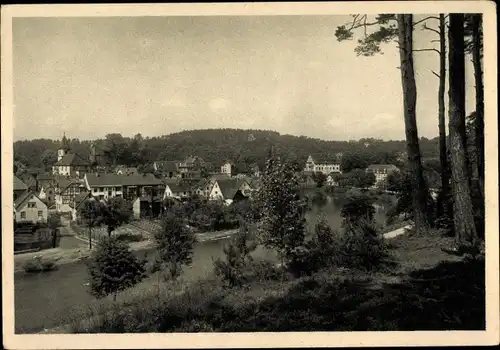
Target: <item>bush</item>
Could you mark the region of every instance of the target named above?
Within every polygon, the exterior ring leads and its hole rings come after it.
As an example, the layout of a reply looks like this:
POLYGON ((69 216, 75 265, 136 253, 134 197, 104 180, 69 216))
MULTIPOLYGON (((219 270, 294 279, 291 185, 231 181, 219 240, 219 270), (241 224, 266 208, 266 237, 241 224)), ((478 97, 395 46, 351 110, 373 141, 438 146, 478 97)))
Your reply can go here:
POLYGON ((364 270, 373 270, 379 268, 388 256, 388 250, 382 235, 379 235, 373 224, 365 221, 361 221, 354 224, 349 224, 341 238, 336 251, 332 257, 334 261, 335 265, 339 266, 364 270))
POLYGON ((115 300, 118 292, 126 289, 140 282, 145 276, 145 267, 146 261, 140 261, 135 257, 126 243, 121 242, 114 237, 109 237, 100 241, 97 248, 93 253, 91 258, 91 262, 88 267, 90 276, 90 288, 91 294, 98 298, 113 294, 115 300))
POLYGON ((141 234, 124 233, 115 236, 118 241, 125 242, 139 242, 144 240, 144 236, 141 234))
POLYGON ((36 255, 33 259, 27 262, 23 265, 23 268, 26 273, 33 273, 46 272, 54 270, 56 266, 55 262, 51 260, 42 260, 42 257, 36 255))
POLYGON ((225 283, 230 287, 235 287, 242 286, 249 281, 251 273, 248 265, 253 262, 253 260, 250 254, 256 249, 257 245, 252 241, 253 235, 248 225, 242 222, 240 229, 230 243, 223 248, 225 256, 225 260, 218 259, 214 262, 215 274, 225 283))

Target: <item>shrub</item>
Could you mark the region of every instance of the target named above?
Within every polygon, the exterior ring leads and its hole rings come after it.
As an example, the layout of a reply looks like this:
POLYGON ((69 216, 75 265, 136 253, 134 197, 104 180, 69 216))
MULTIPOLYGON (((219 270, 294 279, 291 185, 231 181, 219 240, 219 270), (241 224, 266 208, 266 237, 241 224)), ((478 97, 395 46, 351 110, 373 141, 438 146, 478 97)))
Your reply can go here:
POLYGON ((352 223, 347 226, 345 232, 341 237, 335 253, 332 255, 335 265, 339 266, 359 269, 364 270, 373 270, 379 267, 388 255, 388 250, 382 235, 379 235, 373 224, 365 221, 360 221, 357 223, 352 223))
POLYGON ((41 258, 39 257, 34 257, 34 259, 26 262, 23 266, 24 271, 28 273, 37 273, 43 271, 43 268, 41 262, 41 258))
POLYGON ((140 282, 145 276, 145 267, 146 261, 139 261, 133 254, 127 244, 121 242, 114 237, 110 237, 101 240, 97 248, 92 254, 91 261, 88 267, 90 276, 90 284, 91 294, 98 298, 101 298, 112 294, 114 301, 118 292, 126 289, 140 282))
POLYGON ((55 269, 56 265, 54 261, 50 260, 43 260, 41 256, 35 256, 33 259, 25 263, 23 266, 24 271, 28 273, 35 273, 51 271, 55 269))
POLYGON ((164 217, 161 228, 155 233, 154 238, 156 242, 158 252, 156 268, 161 271, 166 269, 168 273, 165 277, 174 280, 178 278, 182 271, 182 266, 191 263, 192 259, 194 245, 196 241, 195 235, 191 230, 187 228, 183 220, 170 213, 164 217))
POLYGON ((215 274, 230 287, 234 287, 241 286, 248 282, 250 273, 248 266, 253 260, 250 254, 256 249, 257 245, 251 241, 253 235, 249 227, 246 223, 241 223, 240 229, 230 243, 224 247, 225 260, 218 259, 214 262, 215 274))
POLYGON ((144 240, 144 236, 141 234, 123 233, 124 234, 120 234, 116 235, 116 239, 119 241, 124 242, 139 242, 144 240))

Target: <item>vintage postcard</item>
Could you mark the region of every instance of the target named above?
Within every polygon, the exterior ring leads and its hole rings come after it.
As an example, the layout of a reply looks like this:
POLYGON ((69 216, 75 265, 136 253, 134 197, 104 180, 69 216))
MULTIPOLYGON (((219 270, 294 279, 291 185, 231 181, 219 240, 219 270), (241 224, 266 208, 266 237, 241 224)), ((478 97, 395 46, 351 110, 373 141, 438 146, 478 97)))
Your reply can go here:
POLYGON ((364 346, 486 345, 499 343, 499 271, 496 4, 486 1, 361 1, 355 2, 68 5, 14 5, 2 7, 1 61, 3 340, 7 349, 351 347, 364 346))

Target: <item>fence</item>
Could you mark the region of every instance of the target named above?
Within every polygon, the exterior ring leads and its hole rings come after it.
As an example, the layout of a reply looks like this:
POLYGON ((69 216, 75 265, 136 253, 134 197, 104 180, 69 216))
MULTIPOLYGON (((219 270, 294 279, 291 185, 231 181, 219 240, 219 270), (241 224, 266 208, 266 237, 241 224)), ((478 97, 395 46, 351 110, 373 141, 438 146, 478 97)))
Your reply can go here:
POLYGON ((60 240, 60 233, 57 229, 54 233, 51 229, 43 228, 34 230, 33 232, 21 232, 15 233, 14 238, 14 252, 16 252, 49 249, 54 248, 59 246, 60 240))

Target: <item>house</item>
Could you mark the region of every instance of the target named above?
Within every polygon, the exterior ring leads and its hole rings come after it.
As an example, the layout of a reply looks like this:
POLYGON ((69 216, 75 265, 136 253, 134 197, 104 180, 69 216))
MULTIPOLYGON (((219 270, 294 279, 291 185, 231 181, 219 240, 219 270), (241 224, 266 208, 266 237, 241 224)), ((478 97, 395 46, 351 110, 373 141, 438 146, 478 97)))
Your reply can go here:
POLYGON ((335 159, 329 160, 325 160, 315 161, 310 154, 308 158, 304 170, 305 173, 313 173, 320 172, 326 175, 328 175, 333 172, 334 173, 341 173, 342 153, 337 153, 334 158, 335 159))
POLYGON ((16 200, 16 199, 27 191, 28 191, 28 186, 21 180, 18 177, 14 175, 13 178, 13 192, 14 200, 16 200))
POLYGON ((193 194, 200 196, 204 198, 208 198, 212 188, 214 184, 214 182, 209 179, 203 179, 193 186, 193 194))
POLYGON ((366 170, 367 173, 372 172, 375 176, 375 182, 374 186, 376 187, 384 185, 388 175, 391 173, 399 170, 395 165, 389 164, 373 164, 375 165, 370 165, 366 170))
POLYGON ((85 191, 84 191, 75 196, 73 202, 69 205, 71 209, 71 219, 72 221, 76 221, 80 218, 78 213, 80 208, 86 200, 91 198, 89 192, 85 191))
POLYGON ((219 179, 214 182, 209 194, 208 197, 209 200, 223 200, 230 204, 226 201, 233 201, 238 191, 244 197, 249 197, 252 191, 250 186, 247 181, 238 179, 219 179))
POLYGON ((174 178, 181 174, 179 174, 178 165, 181 162, 175 161, 155 161, 153 164, 154 171, 164 175, 165 177, 170 178, 174 178))
POLYGON ((48 213, 48 209, 46 204, 31 191, 25 191, 22 195, 18 196, 14 201, 15 215, 15 219, 16 223, 24 223, 31 222, 29 223, 47 222, 48 213))
POLYGON ((87 173, 84 178, 84 185, 87 190, 90 191, 92 196, 99 200, 106 199, 118 196, 122 197, 127 200, 134 200, 138 197, 145 196, 155 196, 161 193, 164 193, 164 183, 153 175, 152 174, 132 175, 102 174, 93 174, 87 173))
POLYGON ((83 192, 86 192, 85 184, 83 180, 79 179, 70 179, 62 177, 56 180, 56 184, 54 190, 54 196, 56 211, 64 213, 71 213, 72 209, 71 205, 74 203, 76 196, 83 192))
POLYGON ((184 199, 188 198, 194 194, 197 193, 195 188, 188 183, 183 181, 175 180, 176 179, 168 181, 169 180, 164 180, 165 187, 164 198, 184 199))
POLYGON ((200 178, 203 170, 207 170, 207 166, 204 160, 197 156, 189 156, 183 161, 178 163, 177 166, 181 178, 200 178))
POLYGON ((67 176, 74 177, 78 177, 83 176, 84 173, 90 170, 90 161, 84 158, 77 154, 70 151, 69 141, 67 139, 64 135, 61 141, 61 145, 57 152, 57 161, 52 167, 52 174, 57 175, 67 176))
POLYGON ((259 166, 256 164, 252 164, 250 167, 250 172, 253 176, 257 178, 260 177, 261 174, 259 166))
POLYGON ((116 167, 114 172, 118 175, 137 175, 139 174, 137 168, 135 167, 127 167, 123 165, 120 165, 116 167))
POLYGON ((232 163, 230 162, 225 162, 221 167, 221 174, 228 174, 226 175, 231 176, 232 167, 232 163))
POLYGON ((157 217, 161 214, 162 208, 162 204, 163 200, 162 196, 156 196, 153 198, 144 195, 136 198, 132 203, 133 219, 139 219, 150 216, 157 217))
POLYGON ((209 195, 208 200, 220 200, 224 201, 228 205, 234 201, 248 198, 250 195, 251 189, 249 185, 246 181, 237 179, 228 179, 224 180, 219 180, 215 182, 209 195))
POLYGON ((339 184, 337 180, 337 175, 340 173, 330 173, 327 177, 326 182, 328 186, 339 186, 339 184))

